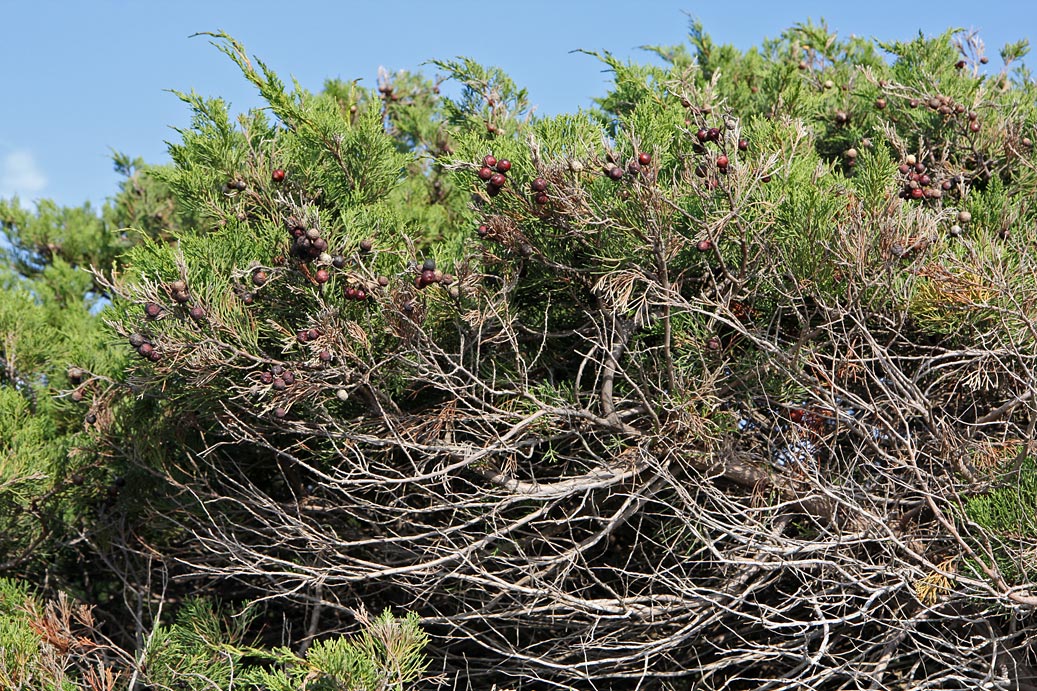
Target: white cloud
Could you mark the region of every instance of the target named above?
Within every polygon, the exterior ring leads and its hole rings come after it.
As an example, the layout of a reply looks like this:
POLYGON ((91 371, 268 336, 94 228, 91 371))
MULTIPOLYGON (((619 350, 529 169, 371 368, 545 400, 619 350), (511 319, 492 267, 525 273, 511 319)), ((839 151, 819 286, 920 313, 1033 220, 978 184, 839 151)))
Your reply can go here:
POLYGON ((0 198, 6 198, 16 195, 25 200, 32 200, 44 190, 48 182, 46 177, 38 165, 32 153, 26 150, 16 150, 3 155, 0 161, 0 198))

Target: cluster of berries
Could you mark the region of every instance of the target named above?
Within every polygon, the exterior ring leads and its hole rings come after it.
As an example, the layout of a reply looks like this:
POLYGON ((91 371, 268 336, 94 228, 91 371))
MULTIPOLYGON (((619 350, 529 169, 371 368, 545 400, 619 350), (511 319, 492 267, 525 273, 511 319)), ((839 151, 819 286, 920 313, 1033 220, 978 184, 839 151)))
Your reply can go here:
POLYGON ((700 128, 696 133, 696 138, 701 148, 696 148, 696 153, 705 153, 705 144, 719 141, 721 132, 720 128, 714 127, 709 128, 700 128))
POLYGON ((953 188, 954 180, 948 178, 937 186, 928 173, 925 165, 917 160, 914 155, 908 155, 898 169, 903 178, 903 183, 899 196, 904 199, 935 199, 943 197, 943 191, 949 191, 953 188))
POLYGON ((344 291, 344 295, 347 299, 359 301, 361 302, 367 300, 368 294, 363 286, 348 285, 344 291))
POLYGON ((479 178, 487 183, 486 192, 491 196, 496 196, 505 185, 507 181, 506 174, 511 168, 511 162, 507 159, 498 160, 493 155, 486 155, 483 160, 483 164, 477 174, 479 178))
MULTIPOLYGON (((306 330, 301 330, 297 332, 297 341, 301 344, 305 344, 313 342, 320 338, 324 334, 315 328, 311 328, 306 330)), ((323 363, 328 363, 333 360, 333 356, 331 352, 325 349, 318 352, 318 359, 323 363)))
POLYGON ((269 385, 273 390, 282 391, 296 382, 294 373, 280 365, 272 365, 269 370, 260 373, 260 382, 265 385, 269 385))
MULTIPOLYGON (((636 175, 643 172, 643 168, 651 164, 652 158, 650 154, 642 152, 628 163, 628 169, 630 173, 636 175)), ((624 169, 609 158, 611 164, 606 167, 605 172, 608 177, 614 181, 618 181, 622 179, 624 175, 624 169)))
MULTIPOLYGON (((703 128, 696 132, 697 143, 693 147, 696 153, 707 154, 707 144, 721 141, 721 131, 718 127, 703 128)), ((729 172, 730 159, 723 149, 714 161, 718 172, 725 175, 729 172)), ((695 168, 696 175, 703 178, 707 177, 708 169, 706 163, 701 163, 695 168)), ((747 139, 741 139, 736 143, 739 151, 747 151, 749 146, 747 139)), ((714 176, 708 181, 711 188, 716 187, 719 182, 714 176)), ((769 180, 769 176, 764 178, 765 182, 769 180)))
MULTIPOLYGON (((962 225, 968 224, 972 219, 972 214, 966 210, 960 210, 956 217, 957 222, 950 227, 949 232, 954 237, 960 237, 963 233, 962 225)), ((1000 232, 1002 239, 1006 239, 1008 236, 1008 232, 1006 228, 1000 232)))
POLYGON ((72 392, 70 396, 71 400, 78 403, 83 400, 85 396, 84 387, 80 386, 85 373, 81 368, 73 366, 67 370, 67 376, 71 384, 76 387, 72 392))
POLYGON ((307 227, 304 220, 292 214, 286 220, 286 225, 290 234, 294 239, 291 252, 294 257, 303 262, 310 262, 316 259, 329 248, 327 241, 322 237, 319 228, 307 227))
POLYGON ((317 328, 311 328, 307 330, 301 330, 297 332, 297 341, 301 344, 305 344, 317 340, 322 334, 317 328))
POLYGON ((548 185, 547 180, 541 177, 536 177, 531 183, 531 188, 534 194, 534 202, 539 205, 544 205, 549 202, 549 198, 546 192, 548 185))
MULTIPOLYGON (((128 340, 130 344, 138 353, 143 358, 155 362, 161 361, 162 357, 158 350, 156 350, 153 343, 139 333, 134 333, 130 335, 128 340)), ((150 305, 156 304, 154 303, 147 303, 150 305)))
MULTIPOLYGON (((191 298, 185 282, 179 279, 168 284, 167 288, 171 298, 178 304, 183 305, 190 302, 191 298)), ((206 310, 197 304, 189 309, 188 315, 197 322, 203 321, 206 316, 206 310)))
POLYGON ((436 263, 434 259, 429 258, 424 261, 421 272, 415 279, 415 287, 419 289, 423 289, 428 286, 439 283, 445 286, 451 285, 455 278, 450 274, 445 274, 436 268, 436 263))

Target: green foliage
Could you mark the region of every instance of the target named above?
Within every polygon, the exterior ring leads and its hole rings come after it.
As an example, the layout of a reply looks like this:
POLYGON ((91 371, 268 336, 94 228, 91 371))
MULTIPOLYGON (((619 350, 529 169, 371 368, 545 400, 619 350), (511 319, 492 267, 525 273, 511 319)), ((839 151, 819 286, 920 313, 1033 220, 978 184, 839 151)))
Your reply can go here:
POLYGON ((359 636, 354 638, 336 637, 315 641, 308 649, 304 658, 285 659, 291 654, 286 650, 281 651, 283 666, 274 670, 258 669, 246 675, 252 682, 262 684, 271 691, 293 691, 305 682, 311 688, 323 691, 376 691, 383 690, 402 691, 421 679, 428 664, 422 651, 427 642, 427 635, 420 629, 416 615, 412 614, 402 619, 396 618, 387 610, 370 622, 359 636))
POLYGON ((966 516, 986 530, 998 546, 996 557, 1003 573, 1014 581, 1033 579, 1037 574, 1032 552, 1017 553, 1013 546, 1020 544, 1032 544, 1037 538, 1037 464, 1032 457, 1027 456, 1004 476, 1008 483, 967 499, 964 506, 966 516))
POLYGON ((7 579, 0 579, 0 683, 7 689, 28 689, 35 681, 35 668, 39 667, 40 642, 38 637, 26 620, 24 609, 26 602, 30 597, 27 587, 23 584, 7 579))
MULTIPOLYGON (((337 636, 315 640, 304 656, 297 655, 285 647, 262 647, 244 644, 246 632, 257 612, 249 609, 230 617, 209 601, 189 600, 179 608, 174 623, 155 627, 141 653, 143 665, 138 681, 159 688, 183 690, 221 689, 228 691, 257 684, 271 691, 294 691, 303 686, 324 691, 403 691, 423 677, 427 664, 423 651, 428 639, 413 615, 399 619, 387 611, 370 621, 365 618, 362 633, 352 638, 337 636)), ((11 691, 84 691, 88 689, 128 689, 128 678, 113 672, 111 662, 131 659, 129 653, 109 645, 97 635, 90 610, 72 605, 63 595, 58 602, 45 603, 22 583, 0 578, 0 684, 11 691)))
POLYGON ((233 617, 222 616, 209 602, 195 600, 185 604, 179 611, 175 624, 155 630, 148 647, 145 660, 148 682, 155 685, 189 689, 232 689, 241 684, 256 684, 272 691, 293 691, 302 685, 323 691, 375 691, 385 689, 402 691, 421 678, 427 665, 422 651, 428 640, 414 615, 398 620, 388 610, 367 623, 361 634, 355 638, 333 637, 314 641, 303 657, 284 647, 264 648, 244 644, 245 633, 255 612, 246 611, 233 617))

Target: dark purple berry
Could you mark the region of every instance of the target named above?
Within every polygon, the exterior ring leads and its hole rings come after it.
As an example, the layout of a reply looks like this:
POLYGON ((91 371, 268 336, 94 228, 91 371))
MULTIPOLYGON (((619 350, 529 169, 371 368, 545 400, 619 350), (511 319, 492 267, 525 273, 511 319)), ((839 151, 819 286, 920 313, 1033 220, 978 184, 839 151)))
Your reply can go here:
POLYGON ((618 181, 623 177, 624 173, 623 169, 618 166, 613 166, 609 168, 607 175, 613 180, 618 181))
POLYGON ((343 256, 335 256, 332 260, 332 265, 337 269, 341 269, 345 267, 346 261, 343 256))
POLYGON ((496 170, 501 173, 507 173, 511 168, 511 162, 507 159, 502 159, 496 163, 496 170))
POLYGON ((483 165, 490 168, 494 167, 497 163, 497 159, 491 155, 486 155, 483 160, 483 165))
POLYGON ((312 328, 307 331, 307 336, 308 340, 312 341, 318 339, 321 334, 316 328, 312 328))
POLYGON ((206 313, 205 309, 200 306, 195 306, 190 309, 189 313, 190 317, 196 321, 201 321, 206 317, 206 313))
POLYGON ((538 177, 531 182, 531 187, 534 192, 544 192, 546 189, 548 184, 546 180, 543 178, 538 177))
POLYGON ((274 390, 278 391, 282 391, 286 388, 286 384, 282 378, 278 377, 273 377, 271 382, 271 386, 274 390))
POLYGON ((261 270, 255 271, 252 276, 252 280, 253 284, 259 287, 263 286, 268 280, 268 276, 266 272, 261 270))
POLYGON ((279 168, 272 171, 272 180, 278 183, 283 182, 286 176, 284 169, 279 168))
POLYGON ((322 268, 317 270, 314 277, 317 283, 321 284, 325 283, 329 281, 331 277, 330 273, 325 269, 322 268))
POLYGON ((260 380, 262 384, 268 385, 272 383, 274 377, 272 373, 264 371, 260 375, 260 380))
POLYGON ((491 186, 499 188, 503 187, 506 183, 506 178, 504 174, 500 173, 496 173, 491 176, 489 182, 491 186))
POLYGON ((645 166, 649 166, 652 161, 652 156, 646 152, 638 153, 638 161, 640 165, 645 166))
POLYGON ((488 181, 492 178, 494 174, 493 170, 490 167, 484 166, 478 171, 478 177, 484 181, 488 181))
POLYGON ((154 319, 161 315, 162 309, 160 305, 154 302, 147 302, 144 307, 144 311, 147 318, 154 319))
POLYGON ((145 338, 141 334, 137 333, 133 333, 128 338, 130 345, 134 347, 134 348, 138 348, 145 343, 145 338))
POLYGON ((294 374, 290 371, 285 371, 281 376, 282 380, 284 381, 286 385, 291 385, 295 383, 296 379, 294 374))
POLYGON ((360 250, 365 253, 372 251, 374 242, 372 238, 364 238, 359 244, 360 250))
POLYGON ((707 252, 713 249, 713 243, 708 239, 703 239, 697 242, 696 248, 700 252, 707 252))

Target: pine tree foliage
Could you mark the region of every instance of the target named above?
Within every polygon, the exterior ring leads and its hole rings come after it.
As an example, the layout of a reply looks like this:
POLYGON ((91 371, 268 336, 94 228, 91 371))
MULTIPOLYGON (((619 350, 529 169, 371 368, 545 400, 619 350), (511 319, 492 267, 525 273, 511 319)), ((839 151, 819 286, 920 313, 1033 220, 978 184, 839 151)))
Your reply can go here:
POLYGON ((399 620, 387 611, 372 620, 363 613, 358 615, 366 627, 354 640, 335 636, 315 642, 304 655, 297 655, 286 647, 253 647, 245 644, 246 630, 257 612, 248 609, 232 617, 208 601, 186 600, 171 625, 156 627, 149 635, 138 666, 131 653, 112 644, 104 638, 90 608, 74 603, 63 594, 54 602, 45 602, 21 583, 3 578, 0 582, 0 684, 12 691, 113 691, 138 688, 189 690, 224 690, 265 688, 269 691, 294 691, 302 687, 327 691, 403 691, 423 675, 427 664, 421 651, 427 639, 413 615, 399 620))
MULTIPOLYGON (((334 80, 316 95, 287 82, 226 33, 208 35, 258 90, 267 107, 234 117, 221 99, 180 92, 194 119, 170 148, 174 164, 151 175, 178 220, 158 233, 138 214, 114 270, 90 249, 109 232, 101 222, 82 246, 46 239, 68 222, 46 208, 18 220, 13 265, 36 282, 68 271, 79 295, 103 294, 109 347, 129 360, 110 363, 91 405, 94 422, 74 438, 86 457, 125 478, 126 490, 112 493, 104 517, 125 528, 108 534, 99 551, 146 611, 164 600, 153 584, 168 577, 176 596, 197 595, 173 625, 156 629, 147 667, 159 684, 253 680, 270 688, 402 687, 423 679, 422 644, 456 686, 538 688, 1023 688, 1032 682, 1035 529, 1032 461, 1035 377, 1035 88, 1018 45, 1005 47, 1003 71, 987 69, 983 42, 965 30, 889 44, 839 36, 809 21, 747 52, 716 44, 693 22, 687 46, 650 46, 663 65, 628 63, 594 52, 615 80, 591 111, 538 118, 526 93, 499 70, 462 58, 431 63, 444 77, 382 72, 376 89, 334 80), (254 628, 224 625, 209 599, 230 595, 281 608, 290 649, 274 636, 244 645, 254 628), (358 604, 414 613, 406 620, 358 617, 358 604), (89 281, 74 267, 95 264, 89 281)), ((26 385, 57 392, 57 411, 73 390, 32 356, 3 389, 12 411, 27 409, 26 385)), ((33 420, 14 423, 25 457, 61 417, 33 420)), ((19 506, 52 480, 44 473, 5 492, 19 506)), ((37 283, 18 300, 61 301, 37 283)))
POLYGON ((106 466, 90 442, 89 429, 108 406, 110 384, 119 378, 127 359, 124 352, 110 347, 111 338, 96 314, 110 298, 93 278, 91 267, 104 277, 121 270, 123 253, 145 235, 163 242, 172 227, 190 218, 183 216, 168 191, 155 177, 156 169, 117 153, 114 167, 125 177, 118 195, 98 213, 92 207, 62 208, 44 199, 29 210, 16 199, 0 201, 0 413, 0 565, 7 574, 48 575, 71 589, 84 574, 78 569, 66 571, 64 566, 77 560, 90 561, 90 549, 68 549, 74 538, 90 532, 98 509, 102 511, 119 473, 106 466))

